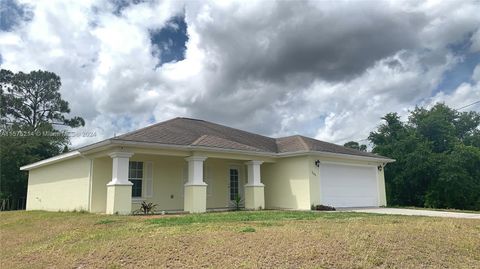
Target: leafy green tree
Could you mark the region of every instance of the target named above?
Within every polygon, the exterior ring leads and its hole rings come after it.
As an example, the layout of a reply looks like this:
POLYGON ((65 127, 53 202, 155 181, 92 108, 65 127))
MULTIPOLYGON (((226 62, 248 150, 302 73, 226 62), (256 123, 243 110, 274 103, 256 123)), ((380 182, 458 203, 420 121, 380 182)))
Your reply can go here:
POLYGON ((480 166, 480 139, 479 134, 480 114, 474 111, 461 113, 439 102, 430 109, 422 108, 416 108, 411 112, 407 122, 402 122, 397 113, 390 113, 382 118, 385 122, 375 131, 370 133, 369 139, 374 145, 373 152, 396 159, 395 163, 390 164, 385 167, 387 198, 389 205, 401 205, 467 209, 480 209, 480 176, 479 172, 480 166))
POLYGON ((29 130, 34 131, 38 130, 45 126, 49 127, 53 125, 63 125, 71 127, 78 127, 84 125, 84 121, 81 117, 66 118, 65 114, 70 113, 68 102, 63 100, 59 91, 61 84, 60 77, 54 73, 46 71, 33 71, 28 74, 21 72, 15 74, 8 70, 1 69, 0 74, 0 80, 2 91, 2 118, 8 123, 22 126, 29 130))
POLYGON ((480 209, 480 148, 471 146, 466 146, 458 143, 448 154, 442 154, 438 156, 440 165, 439 168, 438 176, 433 179, 432 184, 426 194, 425 205, 429 207, 444 208, 455 208, 480 209))
POLYGON ((69 137, 63 132, 59 130, 54 126, 65 126, 61 128, 84 126, 84 120, 79 117, 67 118, 66 116, 70 111, 68 102, 63 100, 59 91, 61 86, 60 78, 56 74, 46 71, 33 71, 27 74, 22 72, 14 73, 3 68, 0 72, 0 125, 1 129, 0 144, 0 197, 16 199, 26 196, 27 179, 26 173, 19 171, 20 167, 29 163, 54 156, 62 152, 69 145, 69 137))
POLYGON ((362 151, 367 151, 367 146, 363 144, 361 146, 358 142, 354 141, 350 141, 346 143, 345 142, 344 146, 350 148, 362 151))

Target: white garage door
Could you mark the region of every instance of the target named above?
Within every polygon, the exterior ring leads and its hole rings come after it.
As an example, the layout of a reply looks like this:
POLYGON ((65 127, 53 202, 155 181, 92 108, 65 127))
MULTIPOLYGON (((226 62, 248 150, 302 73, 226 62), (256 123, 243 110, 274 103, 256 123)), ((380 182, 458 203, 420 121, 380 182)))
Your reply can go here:
POLYGON ((321 164, 320 169, 320 178, 321 198, 322 204, 337 207, 367 207, 378 206, 377 175, 376 167, 368 166, 359 166, 332 164, 321 164))

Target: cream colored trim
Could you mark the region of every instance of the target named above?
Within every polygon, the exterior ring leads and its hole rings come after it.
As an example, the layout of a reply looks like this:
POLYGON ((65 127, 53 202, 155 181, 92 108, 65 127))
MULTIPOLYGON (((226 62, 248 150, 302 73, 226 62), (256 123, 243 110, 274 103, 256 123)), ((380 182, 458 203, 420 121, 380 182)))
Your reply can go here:
POLYGON ((378 168, 375 169, 376 180, 377 196, 377 206, 381 206, 380 184, 380 178, 378 168))
POLYGON ((133 156, 134 154, 135 153, 127 152, 113 152, 109 154, 108 155, 112 158, 129 158, 133 156))
POLYGON ((320 165, 323 164, 327 164, 344 165, 352 166, 367 167, 373 167, 377 168, 379 166, 376 164, 371 164, 353 163, 347 163, 340 161, 324 161, 320 160, 320 165))
POLYGON ((258 156, 275 158, 279 158, 310 155, 316 156, 335 157, 353 160, 357 160, 374 161, 380 163, 387 163, 394 162, 394 159, 352 155, 326 152, 312 151, 302 151, 283 153, 257 152, 249 151, 218 148, 214 148, 198 146, 188 146, 141 142, 121 140, 106 140, 101 142, 77 149, 77 150, 47 159, 21 167, 20 170, 28 170, 72 158, 86 154, 90 154, 116 146, 132 146, 153 148, 160 149, 173 149, 183 151, 194 151, 196 150, 208 152, 215 152, 237 154, 241 154, 251 156, 258 156))
POLYGON ((180 145, 162 144, 158 143, 142 142, 131 141, 121 140, 113 140, 111 145, 118 145, 141 146, 148 146, 149 148, 172 149, 188 151, 196 151, 194 150, 209 152, 214 152, 233 153, 249 155, 254 156, 263 156, 272 157, 276 156, 276 153, 264 152, 259 152, 240 150, 217 148, 215 148, 202 146, 180 145))
POLYGON ((380 163, 388 163, 395 162, 395 160, 394 159, 384 158, 380 158, 364 156, 353 155, 336 153, 325 152, 315 151, 297 151, 299 152, 285 153, 281 153, 277 154, 277 157, 287 157, 302 156, 307 155, 329 157, 334 157, 352 160, 357 160, 374 161, 380 163))
POLYGON ((78 151, 73 151, 71 152, 70 152, 59 155, 46 159, 27 165, 20 167, 20 170, 25 171, 31 170, 31 169, 40 167, 54 163, 81 156, 81 153, 78 151))

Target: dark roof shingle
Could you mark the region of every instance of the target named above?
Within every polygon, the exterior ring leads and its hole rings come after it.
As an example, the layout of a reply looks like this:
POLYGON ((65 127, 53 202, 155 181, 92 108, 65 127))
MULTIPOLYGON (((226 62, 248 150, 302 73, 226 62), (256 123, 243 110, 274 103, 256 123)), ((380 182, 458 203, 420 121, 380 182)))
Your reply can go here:
POLYGON ((192 145, 203 136, 207 136, 208 144, 212 145, 216 143, 222 147, 233 149, 243 149, 247 147, 251 150, 266 152, 276 152, 277 150, 275 139, 217 124, 201 120, 185 118, 174 118, 174 119, 163 122, 119 136, 113 139, 134 141, 160 143, 161 144, 186 145, 192 145), (214 138, 218 138, 219 141, 213 142, 214 138))
POLYGON ((313 151, 334 153, 379 158, 386 158, 381 156, 348 148, 334 144, 299 135, 277 138, 272 138, 205 121, 201 120, 186 118, 176 118, 156 124, 113 138, 111 140, 117 140, 143 142, 174 145, 195 146, 250 151, 254 152, 285 153, 313 151))

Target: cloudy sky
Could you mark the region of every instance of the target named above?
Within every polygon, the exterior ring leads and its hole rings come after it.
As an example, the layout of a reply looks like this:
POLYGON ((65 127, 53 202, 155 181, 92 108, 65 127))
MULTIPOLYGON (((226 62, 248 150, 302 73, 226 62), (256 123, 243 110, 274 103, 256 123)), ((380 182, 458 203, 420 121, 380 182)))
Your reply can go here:
MULTIPOLYGON (((416 105, 429 105, 441 101, 457 109, 480 100, 480 1, 457 1, 258 1, 219 2, 200 1, 84 0, 80 1, 0 0, 0 67, 14 71, 50 70, 62 77, 62 96, 70 103, 72 114, 86 119, 85 130, 96 132, 96 137, 75 137, 72 146, 78 146, 178 116, 199 118, 271 136, 301 134, 336 143, 362 140, 381 123, 380 118, 388 112, 397 112, 404 116, 416 105)), ((480 111, 480 103, 464 109, 480 111)))

